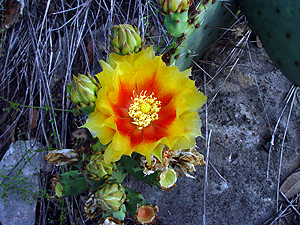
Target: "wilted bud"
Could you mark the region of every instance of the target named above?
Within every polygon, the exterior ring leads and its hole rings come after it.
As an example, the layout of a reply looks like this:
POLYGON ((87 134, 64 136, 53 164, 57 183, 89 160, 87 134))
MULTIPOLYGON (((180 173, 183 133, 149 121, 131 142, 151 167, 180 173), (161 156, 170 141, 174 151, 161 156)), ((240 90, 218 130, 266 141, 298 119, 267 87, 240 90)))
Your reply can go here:
POLYGON ((96 198, 94 194, 92 193, 90 193, 88 199, 85 204, 84 209, 85 212, 89 218, 95 218, 99 216, 100 216, 103 211, 98 203, 96 198))
POLYGON ((93 107, 96 100, 98 90, 101 88, 100 84, 91 76, 88 74, 87 76, 79 73, 78 77, 77 77, 73 75, 73 79, 71 83, 72 84, 67 84, 67 91, 69 95, 68 98, 75 104, 80 108, 83 108, 87 106, 93 107))
POLYGON ((156 206, 152 206, 148 204, 146 205, 138 206, 137 211, 135 216, 139 223, 144 224, 152 223, 156 216, 156 214, 158 211, 158 207, 156 206))
POLYGON ((142 40, 143 38, 140 34, 140 33, 137 27, 126 24, 120 24, 122 25, 112 27, 112 35, 110 36, 111 40, 111 46, 115 52, 121 55, 125 55, 139 52, 142 47, 143 47, 144 43, 142 40))
POLYGON ((191 1, 189 0, 159 0, 159 3, 163 9, 164 12, 169 13, 177 12, 177 13, 186 11, 190 5, 191 3, 191 1))
POLYGON ((71 149, 64 149, 60 150, 54 150, 49 152, 45 157, 45 158, 48 162, 53 164, 57 166, 61 166, 71 162, 75 162, 78 161, 79 157, 78 153, 75 150, 71 149))
POLYGON ((177 174, 174 169, 170 168, 165 169, 160 175, 159 178, 160 178, 159 182, 162 188, 167 188, 165 189, 172 187, 176 183, 177 179, 177 174))
POLYGON ((104 211, 108 211, 108 212, 112 210, 116 212, 120 211, 123 206, 123 202, 124 202, 126 196, 124 193, 124 188, 122 188, 121 184, 119 188, 118 184, 105 184, 102 188, 95 193, 98 203, 104 211))
POLYGON ((106 164, 104 163, 104 159, 102 154, 100 153, 101 154, 96 154, 91 156, 90 162, 88 163, 86 167, 89 172, 94 179, 97 178, 101 178, 105 176, 106 175, 111 175, 113 171, 113 165, 112 163, 106 164))
POLYGON ((194 172, 196 171, 195 166, 202 165, 206 165, 203 155, 201 154, 193 147, 194 148, 186 149, 182 149, 176 158, 176 160, 174 164, 179 167, 179 168, 186 176, 194 178, 192 176, 187 173, 187 169, 190 172, 194 172))

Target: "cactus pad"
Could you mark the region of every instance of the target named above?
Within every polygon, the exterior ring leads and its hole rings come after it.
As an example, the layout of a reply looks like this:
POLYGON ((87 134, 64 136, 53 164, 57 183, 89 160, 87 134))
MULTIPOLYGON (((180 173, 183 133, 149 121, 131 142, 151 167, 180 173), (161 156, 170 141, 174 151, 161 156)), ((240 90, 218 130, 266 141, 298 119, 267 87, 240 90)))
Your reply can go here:
POLYGON ((288 79, 298 86, 300 86, 300 31, 299 27, 300 21, 300 1, 290 0, 283 1, 279 0, 266 1, 264 0, 237 0, 238 3, 242 11, 246 16, 249 22, 249 25, 254 33, 258 34, 262 42, 265 49, 269 56, 275 64, 288 79))
POLYGON ((203 54, 210 46, 216 42, 221 33, 223 33, 233 20, 237 9, 235 2, 234 0, 226 1, 221 1, 209 0, 204 2, 200 4, 195 12, 189 16, 189 22, 186 29, 186 33, 182 36, 178 38, 173 40, 173 46, 164 54, 163 58, 166 63, 170 65, 174 62, 176 66, 178 66, 181 71, 187 69, 193 65, 191 58, 195 59, 200 58, 203 54))

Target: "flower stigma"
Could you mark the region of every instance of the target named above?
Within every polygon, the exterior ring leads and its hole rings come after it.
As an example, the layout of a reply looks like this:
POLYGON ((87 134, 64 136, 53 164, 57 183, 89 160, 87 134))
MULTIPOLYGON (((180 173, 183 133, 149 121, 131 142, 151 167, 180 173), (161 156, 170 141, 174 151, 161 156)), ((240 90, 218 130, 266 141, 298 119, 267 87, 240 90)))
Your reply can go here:
POLYGON ((150 96, 146 96, 146 91, 141 91, 140 95, 134 98, 132 103, 129 108, 129 116, 133 119, 132 123, 138 126, 138 129, 142 129, 143 127, 147 127, 151 122, 158 119, 158 112, 160 111, 161 107, 160 108, 161 102, 157 100, 157 98, 153 96, 154 94, 153 92, 150 96))

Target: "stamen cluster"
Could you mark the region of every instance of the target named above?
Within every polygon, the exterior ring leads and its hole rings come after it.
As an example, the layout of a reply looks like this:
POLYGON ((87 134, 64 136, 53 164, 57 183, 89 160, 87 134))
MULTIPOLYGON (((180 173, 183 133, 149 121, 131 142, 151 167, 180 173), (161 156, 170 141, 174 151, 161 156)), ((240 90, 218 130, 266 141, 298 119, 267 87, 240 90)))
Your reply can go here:
POLYGON ((138 96, 133 99, 133 103, 130 105, 129 110, 129 115, 133 120, 133 124, 137 125, 139 129, 142 129, 143 127, 147 127, 151 122, 158 119, 158 112, 160 111, 161 107, 159 107, 161 104, 160 100, 159 102, 155 96, 154 98, 154 93, 148 96, 146 96, 146 91, 142 91, 139 96, 138 96))

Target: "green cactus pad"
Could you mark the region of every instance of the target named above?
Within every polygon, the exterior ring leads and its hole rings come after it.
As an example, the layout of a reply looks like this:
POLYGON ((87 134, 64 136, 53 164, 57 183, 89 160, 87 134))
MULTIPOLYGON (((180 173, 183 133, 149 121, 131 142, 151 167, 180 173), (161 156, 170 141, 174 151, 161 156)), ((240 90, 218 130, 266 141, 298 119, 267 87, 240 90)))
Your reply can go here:
POLYGON ((189 16, 190 20, 189 24, 187 25, 186 32, 184 36, 174 40, 173 46, 164 54, 163 58, 167 65, 171 65, 174 63, 182 71, 191 67, 193 63, 191 59, 195 59, 200 58, 209 47, 216 42, 218 38, 226 29, 232 22, 237 11, 237 7, 234 0, 226 1, 219 1, 209 0, 205 5, 201 4, 199 5, 197 15, 193 15, 189 16))
POLYGON ((133 153, 131 157, 124 155, 122 157, 119 161, 121 167, 122 166, 126 171, 126 172, 135 178, 149 185, 157 185, 159 188, 160 186, 158 179, 159 174, 156 170, 153 174, 147 175, 146 176, 143 172, 143 170, 137 160, 134 159, 132 159, 138 155, 135 153, 133 153))
POLYGON ((144 197, 139 193, 129 188, 127 188, 125 189, 126 199, 125 204, 128 210, 132 216, 135 215, 135 214, 137 210, 137 206, 143 205, 146 204, 150 204, 149 202, 145 201, 144 197))
POLYGON ((258 34, 262 42, 265 49, 269 56, 275 64, 288 79, 298 86, 300 86, 300 31, 299 27, 300 23, 300 1, 294 0, 288 0, 284 1, 280 0, 272 0, 268 1, 264 0, 237 0, 242 12, 246 15, 250 26, 254 33, 258 34))
POLYGON ((119 209, 121 210, 116 212, 114 211, 112 209, 112 211, 104 213, 103 214, 102 218, 113 217, 115 221, 116 220, 120 222, 121 225, 121 221, 125 221, 124 220, 126 213, 127 210, 125 205, 123 205, 121 209, 119 209))
POLYGON ((58 197, 67 196, 72 196, 70 195, 76 196, 88 190, 89 188, 84 177, 77 171, 68 171, 68 172, 61 174, 58 176, 53 178, 52 183, 54 189, 58 197))
POLYGON ((169 33, 174 37, 179 37, 183 35, 186 31, 186 30, 188 23, 187 24, 188 18, 188 11, 185 12, 168 14, 165 15, 164 23, 169 33))

